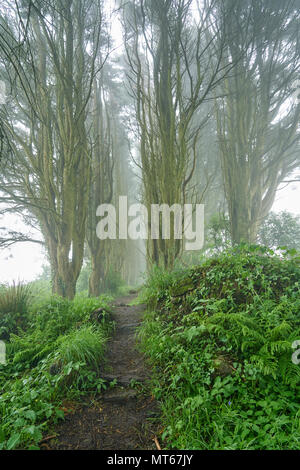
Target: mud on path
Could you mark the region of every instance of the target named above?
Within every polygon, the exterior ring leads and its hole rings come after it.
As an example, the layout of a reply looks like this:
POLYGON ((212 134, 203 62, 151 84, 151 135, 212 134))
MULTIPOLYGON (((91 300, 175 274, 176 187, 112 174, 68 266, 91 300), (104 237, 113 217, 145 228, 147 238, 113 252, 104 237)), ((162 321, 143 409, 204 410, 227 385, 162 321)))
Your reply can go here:
POLYGON ((150 395, 140 393, 133 384, 138 382, 144 384, 150 376, 150 372, 145 365, 143 357, 136 349, 136 328, 142 320, 144 306, 130 306, 129 303, 134 299, 134 295, 119 299, 115 302, 112 317, 116 324, 116 328, 113 338, 108 342, 106 362, 100 375, 108 382, 117 380, 117 385, 104 391, 93 399, 85 399, 86 403, 77 408, 74 413, 67 415, 63 423, 56 428, 57 437, 48 444, 47 448, 62 450, 148 450, 157 449, 153 439, 155 435, 153 420, 149 419, 157 417, 159 413, 158 406, 150 395))

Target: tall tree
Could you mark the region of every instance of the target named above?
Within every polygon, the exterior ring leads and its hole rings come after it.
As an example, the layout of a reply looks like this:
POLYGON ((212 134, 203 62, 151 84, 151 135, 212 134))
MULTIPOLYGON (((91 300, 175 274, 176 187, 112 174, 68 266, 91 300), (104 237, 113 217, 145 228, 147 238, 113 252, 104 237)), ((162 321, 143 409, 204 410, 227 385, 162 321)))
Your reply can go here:
POLYGON ((99 239, 97 233, 97 225, 99 221, 96 216, 98 207, 102 204, 112 203, 117 210, 119 202, 119 196, 128 196, 128 203, 133 202, 132 193, 135 194, 136 185, 130 175, 128 135, 129 130, 124 124, 124 115, 127 119, 127 110, 130 106, 130 97, 125 93, 123 56, 115 56, 113 60, 107 61, 94 85, 93 94, 93 107, 90 113, 93 128, 95 145, 92 154, 92 166, 87 231, 86 237, 91 264, 91 274, 89 280, 89 296, 97 296, 104 290, 110 287, 109 283, 114 280, 135 281, 135 260, 140 257, 135 249, 135 241, 123 239, 119 240, 99 239))
MULTIPOLYGON (((7 168, 1 184, 6 198, 25 206, 38 221, 50 259, 52 275, 53 292, 71 298, 75 295, 76 282, 82 266, 89 195, 91 160, 87 124, 87 112, 95 77, 102 65, 96 65, 101 43, 102 13, 102 5, 100 0, 51 0, 47 2, 34 2, 28 26, 28 47, 34 60, 24 61, 22 65, 31 71, 31 77, 24 82, 20 77, 16 82, 17 90, 14 101, 6 112, 5 126, 10 135, 15 155, 15 164, 7 168)), ((14 34, 11 18, 7 19, 14 34)), ((10 8, 9 15, 13 15, 10 8)))
POLYGON ((107 259, 108 241, 99 239, 96 232, 96 227, 97 221, 96 217, 97 209, 100 204, 107 204, 112 201, 113 193, 113 171, 114 167, 113 126, 112 118, 109 105, 105 96, 108 92, 104 85, 103 74, 102 72, 99 80, 95 80, 93 94, 92 125, 95 143, 92 154, 92 171, 90 175, 90 187, 89 202, 86 237, 91 261, 91 273, 89 279, 89 296, 100 296, 101 283, 107 274, 107 259))
POLYGON ((300 72, 299 44, 300 36, 300 18, 299 1, 289 0, 284 2, 264 0, 227 0, 221 3, 217 13, 227 17, 228 54, 223 57, 230 57, 237 64, 232 74, 222 82, 220 95, 224 97, 216 99, 216 114, 222 171, 231 227, 231 237, 234 244, 242 241, 255 242, 260 223, 271 209, 279 183, 299 165, 299 128, 300 106, 292 102, 293 85, 300 72))
POLYGON ((27 40, 28 26, 32 8, 32 1, 30 0, 23 8, 21 13, 16 0, 15 0, 14 3, 18 19, 17 29, 18 33, 16 36, 13 35, 5 20, 4 15, 6 11, 5 5, 0 5, 0 50, 1 56, 6 62, 10 64, 10 74, 4 78, 0 72, 0 163, 3 156, 8 157, 11 153, 10 141, 3 122, 2 109, 2 105, 6 103, 8 86, 13 86, 16 75, 21 79, 26 80, 26 74, 21 63, 21 58, 26 50, 27 40))
MULTIPOLYGON (((125 10, 125 34, 128 62, 131 70, 129 76, 131 87, 131 93, 135 97, 140 146, 140 164, 142 173, 144 202, 150 215, 152 204, 166 204, 170 206, 187 202, 189 189, 197 158, 197 144, 204 117, 196 120, 196 113, 212 91, 229 70, 231 65, 221 66, 224 49, 221 43, 217 53, 214 47, 214 38, 208 38, 206 31, 212 19, 219 34, 223 24, 211 17, 216 1, 206 2, 198 12, 200 18, 196 25, 192 19, 192 0, 142 0, 141 2, 133 1, 125 10)), ((158 240, 148 237, 147 250, 148 262, 163 266, 168 269, 173 267, 175 259, 181 251, 182 243, 176 235, 173 222, 169 239, 164 239, 160 222, 158 240)), ((149 233, 152 222, 149 216, 149 233)))

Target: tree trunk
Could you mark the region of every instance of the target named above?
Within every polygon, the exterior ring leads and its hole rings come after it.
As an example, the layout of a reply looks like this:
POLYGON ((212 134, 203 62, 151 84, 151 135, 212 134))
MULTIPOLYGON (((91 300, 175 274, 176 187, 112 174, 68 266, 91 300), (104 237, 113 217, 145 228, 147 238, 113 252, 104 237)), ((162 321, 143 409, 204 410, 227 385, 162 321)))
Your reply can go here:
POLYGON ((56 273, 53 278, 52 285, 52 293, 59 296, 70 299, 71 301, 75 297, 76 291, 76 281, 73 279, 68 278, 67 276, 63 276, 56 273))
MULTIPOLYGON (((99 263, 93 263, 92 261, 92 271, 89 278, 89 297, 99 297, 101 293, 101 282, 103 279, 103 272, 102 265, 99 263)), ((92 260, 93 262, 93 257, 92 260)))
POLYGON ((53 237, 47 236, 43 231, 50 259, 52 278, 52 293, 72 300, 76 293, 76 283, 81 270, 83 257, 83 246, 82 242, 77 240, 77 243, 73 242, 72 259, 70 259, 70 244, 64 244, 53 237))

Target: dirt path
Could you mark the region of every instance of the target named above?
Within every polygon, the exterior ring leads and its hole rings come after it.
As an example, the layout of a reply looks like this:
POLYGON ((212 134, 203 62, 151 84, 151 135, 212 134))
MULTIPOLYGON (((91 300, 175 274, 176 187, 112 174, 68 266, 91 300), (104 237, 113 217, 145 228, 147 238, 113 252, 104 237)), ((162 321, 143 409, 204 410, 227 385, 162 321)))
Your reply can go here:
POLYGON ((149 371, 146 367, 142 355, 136 350, 136 328, 142 320, 144 306, 128 306, 135 296, 121 298, 116 301, 112 317, 116 324, 115 336, 108 342, 107 363, 101 374, 108 382, 117 379, 117 386, 108 389, 94 399, 77 409, 74 414, 67 415, 64 422, 56 429, 57 437, 50 448, 65 450, 81 449, 86 450, 117 450, 156 449, 153 439, 155 433, 153 425, 149 419, 158 415, 158 408, 152 398, 138 391, 136 387, 132 387, 133 382, 145 383, 150 375, 149 371))

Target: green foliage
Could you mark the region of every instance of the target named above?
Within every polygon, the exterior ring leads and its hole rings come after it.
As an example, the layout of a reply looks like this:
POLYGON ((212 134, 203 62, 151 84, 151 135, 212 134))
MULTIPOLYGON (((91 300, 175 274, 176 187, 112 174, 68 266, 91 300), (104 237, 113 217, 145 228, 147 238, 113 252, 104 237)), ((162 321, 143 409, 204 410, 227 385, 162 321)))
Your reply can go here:
POLYGON ((271 212, 264 221, 259 232, 259 239, 260 243, 274 249, 281 246, 285 246, 289 249, 295 248, 299 250, 300 248, 300 218, 286 211, 284 211, 278 214, 271 212))
POLYGON ((152 306, 156 289, 156 304, 158 308, 147 316, 140 333, 143 347, 155 369, 154 394, 161 401, 165 424, 164 436, 170 448, 189 449, 298 449, 300 438, 300 407, 298 398, 300 390, 300 367, 292 363, 292 342, 300 337, 300 266, 298 254, 290 251, 285 257, 276 256, 272 251, 259 247, 241 246, 186 271, 181 276, 169 274, 163 279, 162 274, 150 279, 147 294, 152 306))
POLYGON ((111 269, 110 269, 105 277, 104 281, 103 279, 102 291, 105 292, 113 294, 119 293, 119 292, 125 285, 125 284, 120 273, 111 269))
POLYGON ((182 275, 184 271, 180 269, 170 272, 163 269, 157 266, 154 266, 149 274, 148 279, 143 289, 140 294, 139 298, 141 302, 146 302, 152 307, 156 307, 160 300, 164 298, 168 290, 171 286, 175 285, 178 280, 182 275))
POLYGON ((29 305, 30 300, 32 295, 30 286, 19 283, 13 283, 13 285, 6 287, 2 286, 0 293, 0 339, 8 340, 12 332, 17 332, 19 328, 24 328, 26 324, 29 305))
POLYGON ((47 428, 64 417, 62 405, 64 400, 75 399, 87 393, 100 391, 105 385, 99 374, 99 365, 103 358, 106 341, 111 330, 111 324, 104 318, 101 323, 94 323, 91 314, 97 308, 102 308, 109 312, 109 296, 105 296, 98 298, 90 299, 78 296, 74 301, 53 297, 35 302, 28 314, 26 331, 19 330, 17 334, 11 334, 10 341, 7 345, 7 366, 0 365, 0 449, 35 449, 47 428))
MULTIPOLYGON (((101 283, 99 279, 100 287, 100 293, 117 294, 122 294, 123 289, 126 287, 124 282, 120 273, 110 269, 101 283)), ((77 282, 76 291, 80 293, 88 292, 89 286, 89 279, 91 272, 91 267, 89 262, 87 265, 83 267, 80 274, 77 282)))
POLYGON ((29 283, 30 288, 32 293, 32 299, 30 305, 31 307, 37 303, 41 303, 45 298, 50 298, 52 294, 51 284, 51 280, 36 280, 29 283))
POLYGON ((3 290, 0 294, 0 310, 1 314, 14 313, 20 313, 21 315, 25 314, 28 310, 29 303, 31 296, 30 286, 20 283, 13 283, 12 285, 3 290))
POLYGON ((91 267, 90 263, 88 263, 82 267, 80 274, 78 278, 76 286, 76 290, 78 293, 87 292, 89 288, 89 279, 91 272, 91 267))
MULTIPOLYGON (((294 215, 286 211, 279 213, 271 212, 264 220, 259 229, 258 236, 258 243, 271 249, 276 249, 283 246, 289 249, 295 249, 300 250, 300 220, 299 216, 294 215)), ((220 253, 231 246, 230 233, 230 224, 228 216, 224 214, 217 214, 212 216, 208 224, 207 231, 207 242, 205 248, 205 253, 220 253)))
POLYGON ((92 366, 97 369, 100 361, 103 356, 104 351, 105 335, 94 326, 85 326, 77 330, 73 331, 66 336, 61 336, 58 342, 58 356, 60 361, 64 364, 80 362, 92 366))
POLYGON ((51 281, 51 268, 50 264, 43 264, 42 269, 42 273, 37 277, 38 281, 51 281))
POLYGON ((207 236, 206 251, 220 252, 227 248, 231 246, 230 233, 230 224, 229 217, 222 213, 220 214, 214 214, 211 218, 208 225, 207 230, 207 236))

